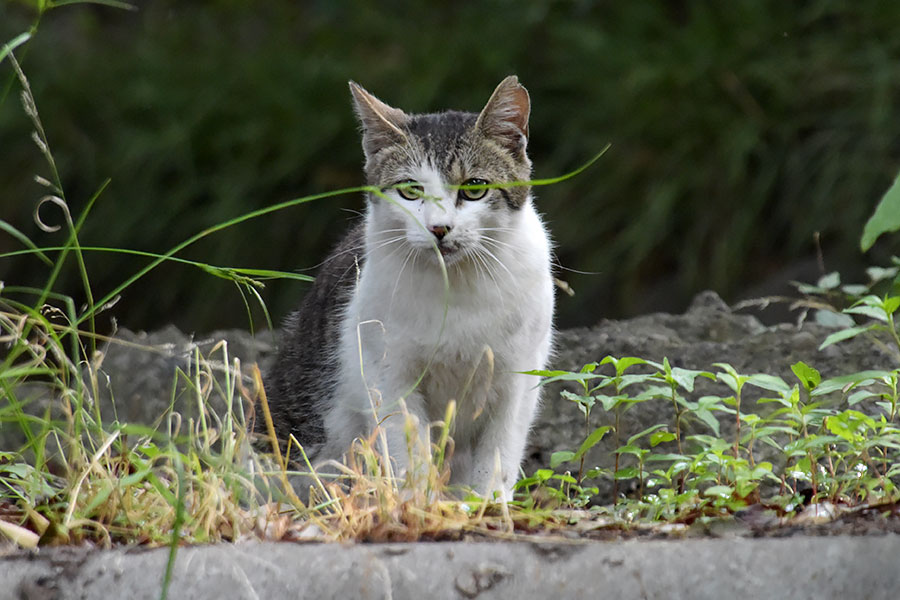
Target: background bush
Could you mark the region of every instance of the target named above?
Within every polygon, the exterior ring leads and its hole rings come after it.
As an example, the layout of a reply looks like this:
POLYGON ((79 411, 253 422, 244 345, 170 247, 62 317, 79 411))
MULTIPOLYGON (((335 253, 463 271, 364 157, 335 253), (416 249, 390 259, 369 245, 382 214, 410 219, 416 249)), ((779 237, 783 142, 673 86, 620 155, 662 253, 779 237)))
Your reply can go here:
MULTIPOLYGON (((659 309, 680 310, 697 290, 713 287, 729 300, 760 290, 759 283, 782 278, 815 255, 814 232, 820 232, 827 266, 849 268, 860 263, 857 241, 863 224, 900 165, 900 3, 887 0, 785 2, 778 0, 604 2, 594 1, 381 2, 269 2, 153 0, 130 12, 86 5, 49 11, 29 48, 17 52, 33 88, 72 207, 79 210, 106 177, 113 178, 86 224, 81 242, 161 252, 209 224, 285 199, 360 184, 362 156, 345 82, 353 78, 388 102, 409 110, 480 109, 496 82, 516 72, 532 94, 531 151, 538 177, 558 175, 579 165, 610 141, 613 147, 597 166, 574 180, 538 191, 540 208, 551 223, 561 264, 595 275, 563 273, 578 295, 560 300, 562 326, 659 309)), ((297 207, 214 235, 185 254, 214 264, 292 270, 317 265, 363 205, 357 196, 297 207)), ((137 283, 111 313, 130 328, 153 328, 169 321, 194 332, 247 324, 239 294, 229 283, 171 264, 137 283)), ((37 231, 31 216, 42 190, 31 177, 46 172, 18 101, 10 67, 0 64, 4 96, 0 111, 0 215, 46 246, 63 240, 37 231)), ((87 263, 98 297, 144 264, 133 257, 94 254, 87 263)), ((26 30, 35 14, 30 3, 0 0, 0 41, 26 30)), ((0 261, 0 279, 15 284, 42 284, 46 268, 35 259, 0 261)), ((275 281, 263 293, 276 319, 296 304, 305 284, 275 281)), ((75 271, 61 286, 79 297, 75 271)), ((0 252, 19 248, 14 240, 0 235, 0 252)), ((883 241, 874 258, 890 251, 883 241)))

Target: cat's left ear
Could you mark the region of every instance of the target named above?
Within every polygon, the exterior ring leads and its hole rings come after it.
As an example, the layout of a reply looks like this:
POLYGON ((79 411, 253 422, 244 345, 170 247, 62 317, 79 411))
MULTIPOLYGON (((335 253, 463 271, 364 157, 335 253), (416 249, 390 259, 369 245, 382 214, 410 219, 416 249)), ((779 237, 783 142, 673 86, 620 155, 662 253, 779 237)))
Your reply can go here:
POLYGON ((409 116, 401 110, 392 107, 383 102, 354 82, 350 80, 349 85, 354 101, 355 109, 363 128, 363 148, 367 156, 371 156, 385 146, 405 140, 406 136, 404 129, 409 120, 409 116))
POLYGON ((523 153, 527 144, 528 132, 528 122, 530 111, 530 101, 528 92, 519 82, 517 77, 513 75, 505 78, 497 87, 478 117, 476 125, 485 135, 497 139, 516 156, 523 153))

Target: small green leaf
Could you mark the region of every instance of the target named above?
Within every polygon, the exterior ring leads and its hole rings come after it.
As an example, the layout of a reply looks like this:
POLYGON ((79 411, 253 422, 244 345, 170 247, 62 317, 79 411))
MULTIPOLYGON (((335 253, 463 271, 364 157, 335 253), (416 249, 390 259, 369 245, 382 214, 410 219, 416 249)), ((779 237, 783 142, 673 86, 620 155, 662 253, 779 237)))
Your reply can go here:
POLYGON ((567 462, 571 460, 575 457, 575 453, 570 451, 559 451, 551 454, 550 463, 550 467, 554 469, 562 463, 567 462))
POLYGON ((860 296, 864 294, 869 290, 868 286, 860 284, 847 284, 841 287, 841 289, 844 293, 850 296, 860 296))
POLYGON ((879 370, 866 370, 855 373, 827 379, 821 382, 812 395, 817 396, 830 393, 847 388, 870 383, 876 380, 880 380, 891 376, 891 372, 879 370))
POLYGON ((706 489, 703 495, 712 497, 713 496, 723 498, 728 498, 732 496, 734 491, 732 487, 724 485, 717 485, 706 489))
POLYGON ((790 391, 790 387, 781 377, 764 374, 754 374, 749 377, 747 383, 766 390, 782 393, 790 391))
POLYGON ((598 443, 611 428, 610 426, 602 426, 595 429, 583 442, 573 457, 575 459, 580 459, 584 454, 598 443))
POLYGON ((571 401, 575 402, 588 408, 592 408, 595 402, 595 398, 592 396, 587 396, 575 394, 566 390, 561 390, 560 395, 564 398, 571 401))
POLYGON ((632 366, 640 364, 647 364, 647 361, 643 359, 635 357, 623 357, 618 359, 611 356, 607 356, 602 360, 600 364, 613 364, 617 376, 621 376, 626 370, 632 366))
POLYGON ((662 428, 665 427, 665 424, 657 424, 646 429, 628 438, 627 444, 630 446, 634 444, 637 440, 662 428))
POLYGON ((887 320, 884 310, 879 306, 860 305, 858 306, 854 306, 843 310, 843 312, 850 314, 860 314, 879 321, 886 322, 887 320))
POLYGON ((817 387, 821 381, 821 375, 817 370, 801 361, 797 362, 790 367, 794 373, 808 391, 811 391, 817 387))
POLYGON ((676 434, 665 431, 658 431, 651 434, 650 439, 650 443, 651 447, 654 447, 661 443, 665 442, 669 442, 675 440, 676 434))
POLYGON ((578 481, 568 473, 563 473, 561 474, 554 474, 551 479, 554 479, 566 483, 574 484, 578 481))
POLYGON ((835 332, 826 337, 818 349, 821 350, 829 346, 838 342, 853 338, 872 329, 874 325, 853 327, 835 332))
POLYGON ((694 390, 694 384, 697 377, 705 377, 712 380, 716 379, 715 375, 709 372, 703 371, 686 369, 677 367, 671 368, 671 376, 673 380, 685 390, 691 394, 694 390))
POLYGON ((799 292, 803 294, 810 295, 824 294, 825 290, 816 286, 794 281, 789 282, 796 287, 799 292))
POLYGON ((689 457, 682 455, 669 453, 671 454, 653 454, 649 455, 646 459, 647 462, 654 461, 665 461, 669 462, 680 461, 690 461, 689 457))
POLYGON ((638 469, 634 467, 630 467, 621 469, 615 472, 614 477, 617 480, 632 479, 638 477, 638 469))
POLYGON ((833 416, 827 420, 826 425, 828 430, 832 433, 848 441, 853 442, 855 437, 849 426, 843 420, 836 416, 833 416))
POLYGON ((891 296, 884 299, 883 306, 884 310, 887 314, 891 314, 895 313, 900 306, 900 296, 891 296))
POLYGON ((815 321, 822 326, 833 329, 841 329, 855 326, 855 321, 847 314, 835 312, 831 310, 817 310, 815 313, 815 321))
POLYGON ((712 429, 716 436, 720 435, 719 421, 710 411, 704 408, 698 408, 693 414, 695 415, 711 429, 712 429))
POLYGON ((554 472, 550 469, 539 469, 535 472, 535 476, 542 482, 547 480, 553 476, 554 472))
POLYGON ((869 277, 873 284, 886 279, 891 279, 897 276, 900 271, 897 267, 886 267, 888 268, 873 266, 867 268, 866 271, 867 276, 869 277))
POLYGON ((821 277, 816 285, 826 290, 836 289, 840 284, 840 277, 839 273, 835 271, 827 274, 821 277))
POLYGON ((887 232, 894 232, 900 229, 900 175, 894 182, 881 199, 875 211, 870 217, 865 225, 860 242, 862 252, 869 250, 880 235, 887 232))
POLYGON ((848 406, 853 406, 865 400, 878 395, 878 394, 871 392, 867 390, 860 390, 848 396, 847 401, 848 406))
POLYGON ((608 411, 612 410, 621 404, 626 403, 630 400, 630 397, 626 395, 611 396, 605 395, 598 395, 594 397, 602 403, 604 410, 608 411))

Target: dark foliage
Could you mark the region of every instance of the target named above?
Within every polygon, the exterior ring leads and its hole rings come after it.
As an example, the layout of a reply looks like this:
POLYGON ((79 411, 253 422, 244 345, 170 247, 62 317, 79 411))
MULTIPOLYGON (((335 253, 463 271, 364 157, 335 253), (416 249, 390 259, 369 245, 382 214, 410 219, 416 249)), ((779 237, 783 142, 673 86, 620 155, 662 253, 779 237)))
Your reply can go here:
MULTIPOLYGON (((531 152, 538 177, 558 175, 579 165, 610 141, 614 145, 597 167, 570 182, 538 190, 539 204, 551 222, 562 265, 598 275, 563 274, 579 294, 561 301, 561 323, 568 325, 659 308, 680 309, 697 289, 712 287, 731 300, 753 284, 814 253, 813 232, 821 232, 826 260, 833 265, 859 261, 857 242, 863 223, 900 164, 900 3, 884 0, 786 2, 775 0, 616 2, 462 2, 452 3, 154 1, 131 13, 95 5, 48 11, 28 49, 17 52, 30 79, 73 209, 80 209, 106 176, 113 179, 84 228, 83 243, 161 252, 208 225, 280 200, 361 183, 362 157, 346 84, 352 77, 390 103, 414 111, 454 108, 475 111, 503 75, 517 73, 532 95, 531 152)), ((300 207, 216 234, 187 254, 214 264, 290 270, 315 266, 348 226, 362 199, 349 197, 300 207)), ((194 330, 247 324, 239 294, 228 283, 175 264, 159 269, 132 288, 114 313, 133 328, 150 328, 169 321, 194 330)), ((30 177, 46 173, 17 100, 9 65, 0 64, 4 94, 0 110, 0 215, 46 246, 63 241, 35 230, 31 214, 42 190, 30 177)), ((143 263, 120 255, 90 255, 88 267, 98 292, 108 291, 143 263)), ((33 15, 28 3, 0 1, 0 41, 26 30, 33 15)), ((41 284, 47 275, 37 260, 3 260, 0 279, 19 284, 41 284)), ((277 319, 296 304, 305 287, 294 282, 272 283, 264 294, 277 319)), ((76 295, 79 287, 75 270, 62 287, 76 295)), ((0 251, 17 249, 15 240, 1 236, 0 251)))

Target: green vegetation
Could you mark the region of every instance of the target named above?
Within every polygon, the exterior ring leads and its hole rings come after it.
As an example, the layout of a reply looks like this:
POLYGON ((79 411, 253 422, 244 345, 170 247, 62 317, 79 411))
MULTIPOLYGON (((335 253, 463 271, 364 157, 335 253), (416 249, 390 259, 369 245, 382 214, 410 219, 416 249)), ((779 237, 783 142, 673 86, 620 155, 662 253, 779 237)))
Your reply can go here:
MULTIPOLYGON (((446 495, 448 436, 454 413, 449 407, 426 466, 399 480, 388 461, 374 450, 374 440, 360 440, 336 479, 312 473, 312 497, 304 504, 291 487, 288 463, 303 462, 302 448, 292 447, 287 461, 274 443, 270 454, 252 448, 246 433, 251 419, 269 419, 258 369, 242 366, 222 343, 204 357, 196 350, 188 368, 174 371, 169 408, 149 427, 103 416, 98 400, 104 388, 98 317, 156 267, 177 261, 235 285, 251 321, 256 309, 267 317, 262 279, 304 277, 272 270, 225 267, 173 256, 238 224, 258 222, 264 215, 316 200, 364 191, 359 187, 305 197, 219 220, 206 218, 164 253, 83 245, 91 222, 114 218, 99 211, 110 185, 72 195, 85 201, 71 200, 29 83, 16 60, 30 36, 18 35, 0 50, 0 64, 11 66, 48 178, 37 178, 44 191, 34 220, 50 236, 57 232, 45 213, 52 207, 62 215, 61 244, 42 246, 6 220, 0 228, 50 271, 41 285, 0 286, 0 341, 8 350, 0 365, 0 427, 22 433, 19 447, 0 449, 0 533, 22 547, 88 541, 106 545, 125 542, 176 547, 182 542, 197 543, 245 537, 386 540, 442 539, 466 532, 508 536, 567 527, 575 513, 605 516, 614 527, 728 517, 745 506, 759 504, 780 516, 789 516, 811 501, 870 505, 896 500, 900 473, 898 411, 900 369, 854 373, 823 380, 812 364, 792 364, 795 381, 758 373, 743 374, 723 362, 699 371, 633 357, 606 357, 575 372, 534 372, 548 381, 567 381, 576 388, 562 392, 584 415, 584 440, 553 456, 550 466, 520 480, 516 501, 508 505, 471 497, 458 500, 446 495), (140 252, 151 261, 121 283, 97 284, 91 255, 119 257, 140 252), (621 415, 650 401, 670 404, 674 418, 641 431, 624 431, 621 415), (612 463, 593 465, 586 459, 592 447, 614 439, 612 463), (593 507, 602 481, 614 484, 614 504, 593 507), (66 276, 79 283, 77 298, 59 290, 66 276), (697 389, 705 382, 718 385, 720 393, 698 396, 697 389), (176 404, 188 402, 191 413, 175 410, 176 404)), ((844 327, 821 342, 825 346, 863 335, 900 351, 898 266, 870 270, 870 285, 843 285, 835 272, 800 290, 844 327)), ((890 217, 876 211, 871 226, 876 233, 897 229, 890 217)), ((22 260, 19 250, 0 255, 4 265, 22 260)), ((890 191, 881 205, 895 211, 896 194, 890 191)), ((566 185, 586 186, 583 176, 566 185)), ((146 156, 167 157, 145 148, 146 156)))

